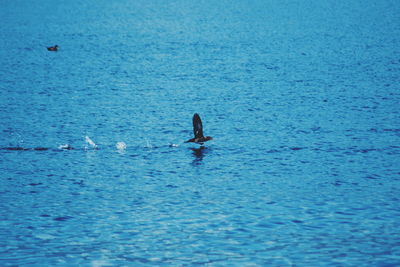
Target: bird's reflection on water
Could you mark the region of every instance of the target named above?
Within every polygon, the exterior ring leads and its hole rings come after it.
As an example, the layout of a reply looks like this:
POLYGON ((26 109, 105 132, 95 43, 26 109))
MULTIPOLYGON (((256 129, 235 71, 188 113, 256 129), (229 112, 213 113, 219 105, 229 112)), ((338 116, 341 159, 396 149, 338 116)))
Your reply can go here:
POLYGON ((200 146, 199 148, 190 148, 190 150, 192 150, 194 158, 192 162, 192 165, 201 165, 202 163, 202 161, 205 155, 211 151, 211 149, 204 146, 200 146))

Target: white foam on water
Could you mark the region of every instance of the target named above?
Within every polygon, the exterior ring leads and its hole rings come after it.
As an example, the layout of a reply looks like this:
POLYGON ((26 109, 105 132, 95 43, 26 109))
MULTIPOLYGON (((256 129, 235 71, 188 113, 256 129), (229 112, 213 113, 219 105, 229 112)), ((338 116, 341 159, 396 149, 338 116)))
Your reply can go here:
POLYGON ((119 150, 125 150, 127 146, 125 142, 117 142, 116 144, 116 148, 119 150))
POLYGON ((59 144, 58 149, 68 149, 66 150, 71 149, 73 148, 68 144, 63 144, 65 145, 60 145, 59 144))

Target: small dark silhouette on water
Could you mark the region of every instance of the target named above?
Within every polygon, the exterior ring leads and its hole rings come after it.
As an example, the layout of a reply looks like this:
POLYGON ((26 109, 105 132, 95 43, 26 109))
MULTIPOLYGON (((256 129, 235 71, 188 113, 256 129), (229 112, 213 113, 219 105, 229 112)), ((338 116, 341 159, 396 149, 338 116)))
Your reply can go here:
POLYGON ((212 137, 203 135, 202 122, 199 115, 196 112, 193 116, 193 127, 194 135, 195 137, 186 141, 186 143, 189 142, 197 143, 202 145, 205 142, 213 139, 212 137))
POLYGON ((58 45, 54 45, 56 46, 47 47, 47 50, 50 51, 58 51, 59 46, 58 45))
MULTIPOLYGON (((51 150, 51 148, 43 147, 26 148, 22 147, 2 147, 4 148, 0 148, 0 150, 20 151, 27 151, 31 150, 38 151, 42 151, 51 150)), ((57 150, 70 150, 75 149, 72 146, 68 145, 61 145, 63 146, 59 146, 57 150)))

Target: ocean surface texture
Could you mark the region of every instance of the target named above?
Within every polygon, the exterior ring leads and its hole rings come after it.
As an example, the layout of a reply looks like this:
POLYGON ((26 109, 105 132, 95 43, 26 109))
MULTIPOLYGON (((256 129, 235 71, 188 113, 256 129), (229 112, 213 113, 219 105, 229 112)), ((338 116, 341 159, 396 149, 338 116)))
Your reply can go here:
POLYGON ((96 0, 42 1, 1 0, 0 8, 0 266, 386 266, 400 266, 400 1, 394 0, 229 1, 175 0, 96 0), (192 118, 198 112, 203 120, 204 134, 215 138, 202 146, 183 142, 193 137, 192 118), (58 44, 58 52, 47 51, 46 47, 58 44))

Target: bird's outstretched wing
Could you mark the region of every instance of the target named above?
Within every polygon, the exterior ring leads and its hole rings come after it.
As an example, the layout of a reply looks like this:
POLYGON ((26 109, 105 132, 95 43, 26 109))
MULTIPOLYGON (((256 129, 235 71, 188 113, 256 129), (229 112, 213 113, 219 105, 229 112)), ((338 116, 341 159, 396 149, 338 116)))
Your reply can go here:
POLYGON ((202 126, 202 122, 199 115, 196 112, 193 117, 193 126, 194 134, 195 138, 200 138, 204 137, 203 134, 202 126))

